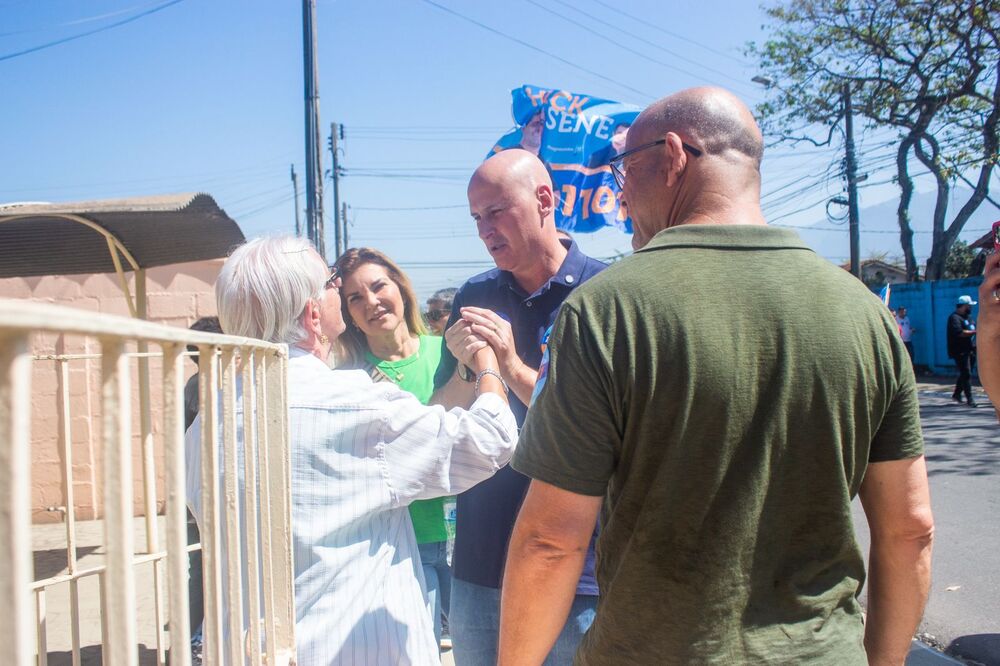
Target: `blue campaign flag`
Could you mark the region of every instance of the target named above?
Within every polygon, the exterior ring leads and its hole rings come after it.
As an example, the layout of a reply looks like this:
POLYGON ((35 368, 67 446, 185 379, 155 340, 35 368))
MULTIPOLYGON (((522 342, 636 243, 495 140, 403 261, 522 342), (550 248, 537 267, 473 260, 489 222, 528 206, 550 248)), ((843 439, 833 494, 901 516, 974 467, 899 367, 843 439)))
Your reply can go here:
POLYGON ((558 228, 576 232, 592 232, 607 226, 616 227, 628 233, 632 231, 631 221, 619 205, 620 193, 608 164, 611 158, 623 151, 627 131, 640 111, 639 107, 562 90, 525 85, 512 91, 512 115, 518 126, 499 139, 489 155, 511 148, 524 147, 530 150, 532 141, 539 142, 538 154, 549 170, 557 199, 556 224, 558 228), (540 140, 530 133, 539 120, 542 124, 540 140))

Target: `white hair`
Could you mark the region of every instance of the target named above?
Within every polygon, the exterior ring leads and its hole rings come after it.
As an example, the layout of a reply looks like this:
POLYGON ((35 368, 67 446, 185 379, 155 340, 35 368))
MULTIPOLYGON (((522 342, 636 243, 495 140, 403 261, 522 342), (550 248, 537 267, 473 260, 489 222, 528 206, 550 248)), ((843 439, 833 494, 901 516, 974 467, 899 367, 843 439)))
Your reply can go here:
POLYGON ((253 239, 235 249, 225 262, 217 281, 215 290, 219 317, 223 331, 227 334, 255 338, 277 343, 295 344, 307 339, 307 332, 303 325, 302 315, 310 298, 321 302, 325 294, 324 286, 329 276, 329 270, 308 239, 292 236, 279 236, 253 239))

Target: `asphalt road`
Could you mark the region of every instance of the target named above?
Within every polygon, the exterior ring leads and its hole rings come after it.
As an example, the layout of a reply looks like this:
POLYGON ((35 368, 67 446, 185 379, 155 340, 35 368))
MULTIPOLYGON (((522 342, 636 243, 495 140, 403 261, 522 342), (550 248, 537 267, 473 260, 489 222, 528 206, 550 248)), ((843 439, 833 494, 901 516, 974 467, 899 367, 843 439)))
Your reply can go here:
MULTIPOLYGON (((983 396, 980 408, 974 409, 951 402, 951 387, 923 384, 921 392, 921 412, 936 528, 931 594, 920 630, 922 640, 972 663, 1000 666, 1000 429, 996 414, 983 396)), ((855 524, 864 549, 868 549, 868 528, 863 512, 855 502, 855 524)))

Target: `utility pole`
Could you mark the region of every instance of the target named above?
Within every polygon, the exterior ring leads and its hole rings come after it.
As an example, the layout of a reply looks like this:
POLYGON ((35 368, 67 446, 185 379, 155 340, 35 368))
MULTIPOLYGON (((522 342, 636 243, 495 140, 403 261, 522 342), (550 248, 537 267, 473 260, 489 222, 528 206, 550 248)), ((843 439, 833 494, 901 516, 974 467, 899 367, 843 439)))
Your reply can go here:
POLYGON ((300 212, 299 203, 299 192, 297 182, 297 177, 293 163, 290 168, 291 172, 291 179, 293 186, 295 214, 295 234, 297 237, 301 236, 300 212))
POLYGON ((855 151, 853 128, 853 116, 850 83, 846 81, 843 86, 844 111, 845 115, 845 131, 846 157, 845 161, 848 191, 848 203, 851 273, 856 277, 861 278, 860 263, 860 257, 859 206, 857 188, 857 165, 855 151))
POLYGON ((332 170, 335 240, 335 251, 336 257, 340 256, 346 248, 346 243, 343 242, 342 226, 341 222, 337 219, 340 209, 339 192, 339 177, 338 136, 338 124, 332 121, 329 145, 332 158, 332 170))
MULTIPOLYGON (((857 162, 855 152, 853 124, 853 114, 850 83, 844 82, 842 89, 845 119, 845 167, 848 190, 848 197, 847 201, 849 220, 849 236, 851 273, 860 279, 861 275, 860 266, 860 256, 859 203, 857 191, 857 183, 867 179, 867 175, 857 177, 857 162)), ((770 89, 776 83, 769 77, 759 75, 754 77, 750 80, 770 89)), ((845 203, 840 197, 830 200, 836 203, 841 204, 845 203)))
POLYGON ((303 25, 305 117, 306 175, 306 225, 308 238, 315 246, 320 255, 325 258, 325 238, 323 218, 323 193, 319 115, 318 71, 316 57, 315 0, 303 0, 303 25))
POLYGON ((347 223, 347 206, 346 202, 342 204, 342 213, 341 217, 342 227, 343 251, 347 250, 349 246, 348 238, 347 223))

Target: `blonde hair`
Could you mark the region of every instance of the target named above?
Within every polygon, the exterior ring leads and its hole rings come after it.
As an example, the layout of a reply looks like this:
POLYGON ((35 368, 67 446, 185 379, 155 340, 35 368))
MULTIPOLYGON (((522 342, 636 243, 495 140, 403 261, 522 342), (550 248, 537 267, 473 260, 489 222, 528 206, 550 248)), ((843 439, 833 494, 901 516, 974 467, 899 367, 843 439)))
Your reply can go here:
MULTIPOLYGON (((375 249, 362 247, 348 249, 337 259, 335 266, 344 282, 363 265, 371 264, 382 266, 398 288, 404 305, 404 320, 410 333, 417 336, 427 334, 427 330, 423 322, 418 301, 409 278, 387 255, 375 249)), ((347 298, 341 300, 344 321, 348 323, 347 329, 338 339, 338 367, 349 368, 360 368, 366 364, 365 354, 370 351, 366 335, 354 322, 348 310, 347 298)))

